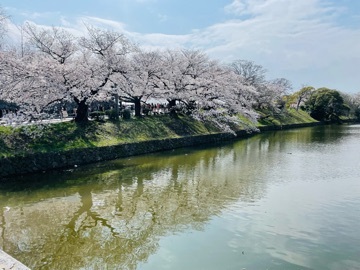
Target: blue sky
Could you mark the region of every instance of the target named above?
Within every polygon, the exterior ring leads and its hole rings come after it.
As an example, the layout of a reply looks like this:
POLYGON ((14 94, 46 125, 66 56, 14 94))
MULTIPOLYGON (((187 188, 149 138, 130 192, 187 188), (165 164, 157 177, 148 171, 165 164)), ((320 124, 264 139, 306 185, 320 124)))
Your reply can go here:
POLYGON ((18 23, 30 19, 43 24, 53 24, 57 25, 61 24, 61 17, 71 20, 76 17, 86 16, 103 18, 109 20, 119 21, 126 24, 129 30, 141 33, 151 33, 156 32, 168 34, 186 34, 194 29, 206 27, 217 22, 222 21, 232 16, 225 12, 224 7, 230 2, 226 0, 211 1, 207 0, 184 1, 172 0, 70 0, 54 0, 50 1, 38 0, 2 0, 2 6, 8 9, 8 13, 12 15, 14 21, 18 23))
MULTIPOLYGON (((13 25, 19 25, 26 21, 31 21, 40 25, 48 25, 61 26, 78 33, 84 31, 84 22, 97 26, 121 31, 133 41, 142 46, 150 49, 161 48, 188 48, 205 50, 212 58, 228 63, 236 59, 252 60, 268 69, 268 78, 284 77, 292 81, 295 90, 303 85, 324 86, 346 92, 360 92, 360 77, 357 70, 360 65, 360 1, 356 0, 194 0, 55 0, 48 1, 40 0, 2 0, 1 5, 11 17, 13 25)), ((16 38, 16 27, 10 26, 10 36, 16 38)))

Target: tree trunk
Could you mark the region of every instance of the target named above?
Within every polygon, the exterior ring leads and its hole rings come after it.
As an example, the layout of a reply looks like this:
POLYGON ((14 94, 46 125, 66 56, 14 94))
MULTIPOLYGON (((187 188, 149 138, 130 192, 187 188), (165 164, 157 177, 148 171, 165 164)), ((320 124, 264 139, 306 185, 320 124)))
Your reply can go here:
POLYGON ((115 118, 117 120, 119 120, 119 98, 118 94, 115 94, 115 115, 116 113, 115 118))
POLYGON ((298 111, 299 110, 300 104, 302 100, 301 96, 300 98, 299 96, 298 101, 296 107, 296 111, 298 111))
POLYGON ((169 100, 168 103, 169 109, 171 109, 171 108, 176 106, 176 101, 174 98, 173 100, 169 100))
POLYGON ((168 100, 168 106, 169 114, 172 116, 176 116, 176 112, 174 108, 175 108, 176 104, 176 99, 171 99, 173 100, 168 100))
POLYGON ((135 115, 136 117, 140 117, 141 115, 141 97, 137 97, 134 99, 135 111, 135 115))
POLYGON ((86 103, 86 98, 80 101, 76 98, 74 99, 78 106, 76 111, 75 122, 79 123, 83 123, 88 121, 88 106, 86 103))

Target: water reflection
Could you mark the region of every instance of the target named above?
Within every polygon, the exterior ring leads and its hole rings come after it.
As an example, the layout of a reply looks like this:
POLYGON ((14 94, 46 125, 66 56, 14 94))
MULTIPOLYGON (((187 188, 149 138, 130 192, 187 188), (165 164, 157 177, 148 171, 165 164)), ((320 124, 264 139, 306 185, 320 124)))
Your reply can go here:
POLYGON ((89 269, 101 268, 118 269, 135 269, 138 262, 146 260, 157 248, 159 236, 177 231, 182 231, 188 228, 202 230, 205 223, 213 216, 219 214, 226 204, 234 201, 241 196, 245 200, 253 200, 263 193, 263 185, 253 185, 243 177, 249 169, 244 165, 235 166, 247 152, 237 153, 232 146, 196 151, 187 150, 111 162, 104 165, 60 173, 38 175, 33 178, 23 177, 16 187, 3 182, 1 198, 2 219, 1 226, 1 248, 35 269, 79 269, 85 266, 89 269), (37 184, 31 185, 31 180, 37 184))
MULTIPOLYGON (((60 172, 47 173, 15 179, 0 184, 0 247, 30 267, 36 269, 135 269, 159 251, 162 238, 176 233, 194 231, 208 233, 208 224, 221 223, 231 232, 226 249, 240 250, 243 245, 251 246, 255 240, 263 245, 257 247, 257 252, 263 254, 264 265, 269 262, 267 255, 271 257, 275 265, 284 261, 304 269, 312 264, 311 257, 295 247, 311 249, 317 235, 316 228, 289 229, 289 225, 307 218, 295 211, 289 215, 287 210, 296 208, 304 198, 291 193, 287 195, 274 193, 274 187, 299 180, 309 178, 307 167, 320 156, 312 156, 312 150, 319 144, 330 146, 355 133, 344 133, 341 126, 335 131, 329 127, 314 128, 262 134, 248 139, 211 148, 186 149, 108 162, 60 172), (288 205, 273 204, 267 198, 271 195, 282 196, 288 205), (267 216, 268 220, 262 215, 266 212, 272 214, 267 216)), ((324 171, 323 164, 319 168, 312 166, 314 175, 324 171)), ((313 210, 311 202, 304 202, 303 206, 313 210)), ((247 266, 254 266, 255 262, 248 257, 247 266)), ((259 267, 265 266, 258 260, 259 267)), ((229 254, 223 254, 223 258, 227 258, 229 254)), ((302 190, 300 184, 296 190, 302 190)), ((217 235, 222 235, 219 228, 217 235)))

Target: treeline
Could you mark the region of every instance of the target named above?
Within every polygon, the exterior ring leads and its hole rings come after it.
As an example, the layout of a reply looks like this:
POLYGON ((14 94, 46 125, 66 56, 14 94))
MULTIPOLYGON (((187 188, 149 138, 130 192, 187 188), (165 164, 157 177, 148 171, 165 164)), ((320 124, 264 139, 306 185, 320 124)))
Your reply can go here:
MULTIPOLYGON (((87 33, 80 37, 75 37, 69 32, 59 27, 42 28, 30 23, 21 26, 22 42, 17 47, 1 44, 0 59, 0 98, 3 104, 16 104, 19 121, 31 115, 49 112, 52 107, 62 107, 71 102, 77 105, 75 122, 87 122, 89 107, 92 103, 108 100, 116 95, 121 101, 133 104, 136 116, 141 116, 141 106, 155 100, 166 101, 168 111, 172 114, 184 113, 203 121, 211 121, 224 128, 245 118, 256 121, 259 110, 265 110, 271 113, 280 113, 287 105, 308 110, 318 120, 333 120, 335 115, 340 115, 337 107, 323 117, 318 111, 317 100, 312 106, 310 102, 319 93, 313 89, 303 94, 302 90, 290 96, 291 83, 283 78, 270 80, 266 78, 266 71, 262 66, 248 60, 238 60, 228 64, 223 64, 209 58, 204 52, 197 50, 171 50, 155 51, 143 50, 128 40, 123 34, 113 31, 101 29, 86 25, 87 33)), ((351 100, 354 111, 358 108, 358 100, 347 96, 346 101, 351 100)), ((329 96, 321 91, 322 100, 329 96)), ((331 93, 329 98, 333 101, 337 98, 331 93)), ((340 111, 345 112, 345 106, 340 111)), ((346 100, 342 96, 342 103, 346 100)))
POLYGON ((344 120, 360 121, 360 93, 354 94, 350 94, 342 93, 336 90, 324 87, 316 89, 310 86, 306 86, 291 95, 284 97, 289 107, 293 107, 297 110, 301 109, 307 111, 310 115, 310 116, 319 121, 326 122, 340 122, 344 120))

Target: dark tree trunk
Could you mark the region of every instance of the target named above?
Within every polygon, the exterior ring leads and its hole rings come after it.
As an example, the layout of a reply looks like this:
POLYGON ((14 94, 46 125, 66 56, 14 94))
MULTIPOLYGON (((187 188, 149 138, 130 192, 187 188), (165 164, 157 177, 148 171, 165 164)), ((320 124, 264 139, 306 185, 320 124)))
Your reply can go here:
POLYGON ((296 111, 298 111, 300 106, 300 104, 302 100, 301 96, 299 99, 298 97, 298 101, 296 107, 296 111))
POLYGON ((176 99, 172 99, 174 100, 168 100, 168 107, 169 113, 171 116, 175 116, 177 115, 176 112, 175 108, 176 104, 176 99))
POLYGON ((134 99, 135 111, 135 115, 136 117, 140 117, 141 115, 141 97, 137 97, 134 99))
POLYGON ((83 123, 88 121, 88 106, 86 103, 86 98, 80 101, 76 98, 74 99, 78 106, 76 111, 75 122, 79 123, 83 123))
POLYGON ((173 100, 169 100, 168 103, 169 109, 171 109, 171 108, 176 106, 176 101, 174 98, 173 100))

